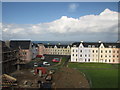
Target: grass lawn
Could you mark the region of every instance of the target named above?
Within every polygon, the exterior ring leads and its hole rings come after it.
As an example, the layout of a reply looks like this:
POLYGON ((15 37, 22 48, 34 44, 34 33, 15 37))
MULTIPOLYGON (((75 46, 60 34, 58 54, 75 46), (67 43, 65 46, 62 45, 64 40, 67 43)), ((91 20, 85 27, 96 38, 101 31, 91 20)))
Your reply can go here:
POLYGON ((75 68, 78 69, 86 75, 89 81, 91 81, 91 87, 94 88, 117 88, 118 86, 118 68, 115 67, 119 65, 106 64, 98 63, 70 63, 67 65, 71 68, 75 68))

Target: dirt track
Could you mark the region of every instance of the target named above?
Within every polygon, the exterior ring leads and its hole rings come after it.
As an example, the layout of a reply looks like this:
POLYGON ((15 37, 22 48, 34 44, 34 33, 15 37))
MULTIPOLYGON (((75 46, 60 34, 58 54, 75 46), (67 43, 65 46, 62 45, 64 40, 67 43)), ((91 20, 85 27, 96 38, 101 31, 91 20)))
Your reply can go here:
POLYGON ((53 86, 51 87, 56 88, 89 88, 89 84, 86 78, 77 70, 65 67, 62 68, 57 72, 54 74, 53 82, 53 86))

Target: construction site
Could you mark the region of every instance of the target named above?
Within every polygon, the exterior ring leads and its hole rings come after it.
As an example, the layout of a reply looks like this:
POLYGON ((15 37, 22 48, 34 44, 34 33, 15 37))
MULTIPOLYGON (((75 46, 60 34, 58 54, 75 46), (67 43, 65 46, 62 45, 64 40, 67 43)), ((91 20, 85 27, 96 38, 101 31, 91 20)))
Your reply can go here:
POLYGON ((37 58, 33 60, 29 63, 24 66, 24 69, 18 70, 15 71, 15 72, 8 74, 10 75, 4 74, 2 75, 3 81, 2 85, 4 89, 5 88, 12 88, 13 90, 17 88, 31 88, 35 89, 44 88, 50 88, 54 89, 61 88, 89 88, 89 84, 87 80, 84 76, 83 74, 78 71, 67 67, 67 65, 69 58, 66 56, 57 56, 62 59, 59 61, 61 62, 57 63, 49 62, 54 56, 45 56, 45 61, 48 61, 51 65, 52 66, 44 66, 40 67, 39 65, 44 62, 44 61, 39 58, 37 58), (38 66, 34 65, 34 63, 38 63, 38 66))

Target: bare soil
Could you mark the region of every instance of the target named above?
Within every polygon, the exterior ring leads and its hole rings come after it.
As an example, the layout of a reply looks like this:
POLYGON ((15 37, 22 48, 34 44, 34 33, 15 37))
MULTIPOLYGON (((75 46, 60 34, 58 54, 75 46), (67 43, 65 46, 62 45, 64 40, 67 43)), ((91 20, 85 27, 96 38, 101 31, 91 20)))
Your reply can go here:
POLYGON ((90 88, 89 84, 86 78, 80 71, 66 67, 64 67, 62 68, 54 74, 53 78, 53 82, 52 87, 55 88, 90 88))

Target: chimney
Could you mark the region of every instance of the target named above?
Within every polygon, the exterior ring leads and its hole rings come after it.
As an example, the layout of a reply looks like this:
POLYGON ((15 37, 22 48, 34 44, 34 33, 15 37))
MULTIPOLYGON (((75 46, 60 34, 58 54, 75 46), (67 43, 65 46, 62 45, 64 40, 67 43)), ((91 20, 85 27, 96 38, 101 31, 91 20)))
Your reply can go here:
POLYGON ((101 43, 101 40, 97 41, 100 43, 101 43))
POLYGON ((61 45, 61 43, 58 43, 58 45, 61 45))
POLYGON ((83 41, 80 42, 83 43, 83 41))
POLYGON ((120 40, 118 40, 117 43, 120 43, 120 40))
POLYGON ((50 45, 50 43, 47 43, 47 45, 50 45))

